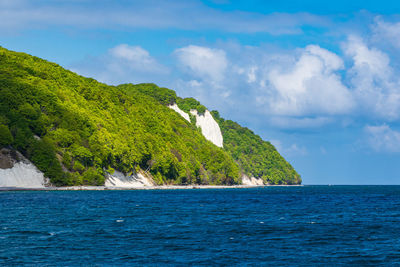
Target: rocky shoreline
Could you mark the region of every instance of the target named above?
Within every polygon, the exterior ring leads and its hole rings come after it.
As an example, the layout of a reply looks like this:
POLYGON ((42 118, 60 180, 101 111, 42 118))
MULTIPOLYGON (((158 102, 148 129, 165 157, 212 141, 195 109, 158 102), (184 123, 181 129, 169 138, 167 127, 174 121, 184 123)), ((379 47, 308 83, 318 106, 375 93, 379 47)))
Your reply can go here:
POLYGON ((219 185, 163 185, 159 186, 134 187, 129 188, 123 187, 90 186, 81 186, 59 187, 52 187, 36 188, 4 187, 0 187, 0 191, 92 191, 115 190, 168 190, 207 189, 238 189, 251 188, 274 187, 281 187, 304 186, 302 185, 261 185, 257 186, 251 185, 233 185, 229 186, 219 185))
POLYGON ((243 175, 242 180, 242 184, 238 185, 156 185, 151 176, 141 171, 127 175, 119 171, 115 171, 111 174, 107 173, 104 186, 79 186, 57 187, 52 186, 47 178, 45 178, 44 174, 37 169, 34 164, 17 151, 4 148, 0 150, 0 191, 59 191, 68 190, 72 191, 79 190, 90 190, 94 191, 103 190, 166 190, 185 189, 215 189, 238 188, 249 188, 270 186, 272 185, 265 185, 261 178, 250 177, 243 175))

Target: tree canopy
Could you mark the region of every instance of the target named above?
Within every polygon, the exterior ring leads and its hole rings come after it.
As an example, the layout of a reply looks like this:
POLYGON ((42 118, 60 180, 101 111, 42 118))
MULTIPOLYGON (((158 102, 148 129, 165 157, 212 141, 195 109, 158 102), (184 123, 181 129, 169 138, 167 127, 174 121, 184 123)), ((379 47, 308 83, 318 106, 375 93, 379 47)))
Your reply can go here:
MULTIPOLYGON (((241 150, 219 148, 204 138, 193 123, 189 123, 178 114, 166 106, 175 102, 184 110, 195 108, 202 114, 206 108, 194 99, 184 99, 177 97, 175 91, 165 88, 160 88, 153 84, 149 84, 110 86, 76 74, 48 61, 22 53, 13 52, 0 47, 0 147, 11 147, 21 152, 37 166, 48 177, 54 185, 103 185, 106 171, 118 170, 127 174, 141 169, 150 173, 157 184, 240 184, 241 171, 263 176, 273 183, 277 183, 290 174, 261 170, 265 164, 253 170, 251 164, 245 164, 238 155, 241 150)), ((272 155, 263 154, 257 158, 267 157, 271 165, 280 155, 274 150, 272 155)), ((231 140, 228 128, 219 122, 227 140, 231 140)), ((242 155, 249 161, 253 159, 248 152, 242 155)), ((285 169, 291 166, 286 162, 285 169)))
POLYGON ((237 123, 230 120, 225 120, 219 116, 218 111, 211 111, 212 115, 217 121, 220 126, 224 141, 224 148, 236 161, 246 175, 262 178, 266 183, 273 184, 300 184, 301 180, 300 176, 292 166, 284 159, 270 142, 262 140, 261 137, 255 134, 249 129, 241 126, 237 123))

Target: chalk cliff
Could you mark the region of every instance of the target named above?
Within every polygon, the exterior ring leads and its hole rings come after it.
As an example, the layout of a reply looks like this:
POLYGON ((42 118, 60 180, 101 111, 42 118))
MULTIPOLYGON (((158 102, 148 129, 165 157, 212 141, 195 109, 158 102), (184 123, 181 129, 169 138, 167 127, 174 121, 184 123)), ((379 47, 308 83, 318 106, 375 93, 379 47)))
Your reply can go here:
POLYGON ((133 173, 129 175, 126 175, 123 173, 115 170, 113 174, 106 173, 105 187, 129 188, 133 188, 144 187, 153 186, 155 185, 151 178, 147 175, 141 172, 137 173, 133 173))
POLYGON ((44 175, 28 160, 24 156, 18 152, 3 148, 0 151, 0 187, 30 188, 44 188, 48 182, 44 175))
MULTIPOLYGON (((214 144, 219 147, 223 147, 223 138, 220 127, 211 114, 207 109, 204 114, 200 114, 197 110, 192 109, 190 112, 195 117, 196 121, 196 126, 200 127, 203 135, 206 139, 210 141, 214 144)), ((174 104, 167 106, 174 110, 182 116, 186 120, 190 123, 190 118, 188 114, 179 108, 175 102, 174 104)))

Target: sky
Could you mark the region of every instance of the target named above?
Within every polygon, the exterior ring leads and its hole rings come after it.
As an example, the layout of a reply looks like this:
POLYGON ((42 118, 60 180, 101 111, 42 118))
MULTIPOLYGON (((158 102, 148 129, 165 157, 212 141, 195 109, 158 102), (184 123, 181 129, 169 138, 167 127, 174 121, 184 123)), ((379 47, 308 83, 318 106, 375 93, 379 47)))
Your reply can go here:
POLYGON ((182 1, 138 0, 0 0, 0 45, 8 49, 28 53, 57 63, 77 73, 110 84, 151 82, 173 89, 182 97, 195 97, 211 110, 217 109, 222 117, 239 122, 273 144, 301 175, 304 184, 400 184, 400 6, 397 1, 337 0, 332 2, 311 0, 273 1, 186 0, 182 1))

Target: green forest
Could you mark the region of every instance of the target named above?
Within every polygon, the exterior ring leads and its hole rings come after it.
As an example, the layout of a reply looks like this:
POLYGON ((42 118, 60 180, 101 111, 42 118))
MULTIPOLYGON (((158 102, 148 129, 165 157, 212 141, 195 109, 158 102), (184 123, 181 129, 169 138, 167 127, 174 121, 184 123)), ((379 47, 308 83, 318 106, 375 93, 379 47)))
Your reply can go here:
POLYGON ((76 74, 48 61, 22 53, 13 52, 0 47, 0 147, 8 147, 19 151, 34 163, 50 180, 55 186, 78 185, 103 185, 106 173, 112 173, 117 170, 127 174, 141 170, 151 174, 156 184, 200 184, 223 185, 240 184, 242 173, 261 177, 270 184, 295 184, 302 183, 300 177, 290 164, 284 160, 270 143, 264 141, 249 130, 233 122, 220 118, 217 112, 211 113, 220 125, 224 138, 224 148, 220 148, 205 139, 193 120, 191 124, 166 106, 175 102, 183 110, 197 109, 201 115, 207 109, 193 98, 179 98, 173 90, 149 84, 110 86, 76 74))
MULTIPOLYGON (((269 184, 300 184, 301 180, 300 176, 290 164, 284 159, 270 142, 262 140, 261 137, 255 134, 249 129, 241 126, 235 122, 221 118, 218 111, 212 111, 211 113, 220 126, 224 142, 224 150, 228 152, 238 164, 242 173, 250 176, 259 177, 269 184)), ((154 98, 162 104, 168 105, 175 103, 184 111, 188 114, 192 109, 196 109, 201 115, 207 109, 200 102, 192 98, 183 98, 177 97, 175 91, 167 88, 161 88, 154 84, 140 84, 136 85, 130 84, 126 84, 118 86, 128 93, 133 93, 138 91, 154 98)), ((191 117, 193 122, 194 117, 191 117)))

